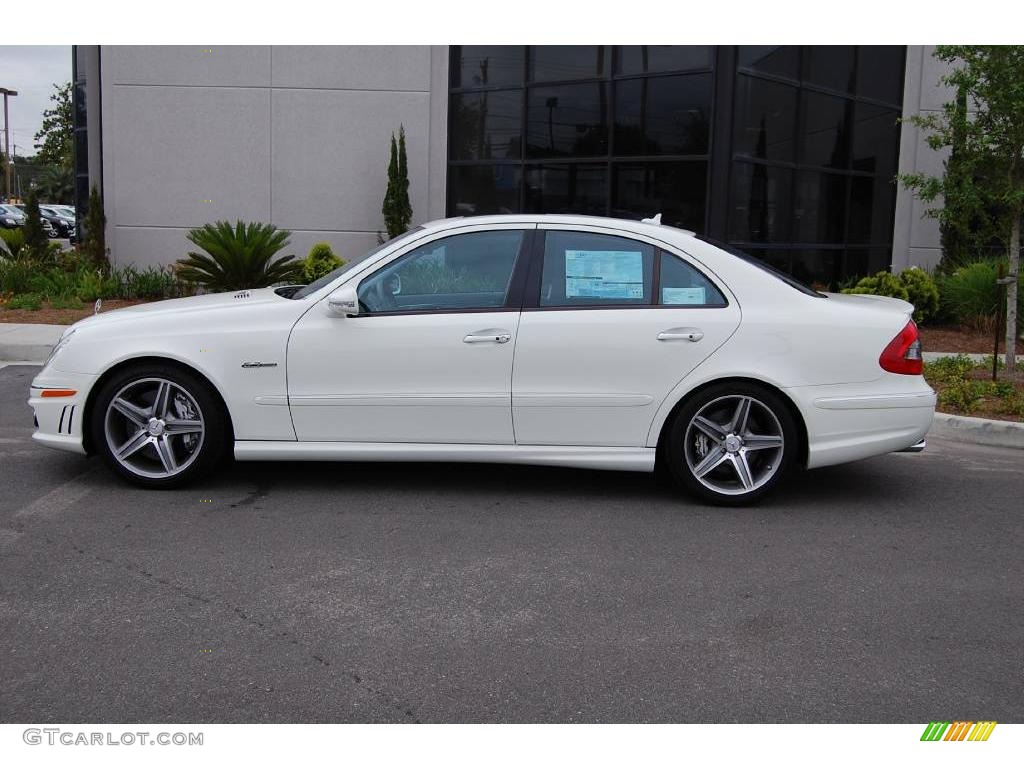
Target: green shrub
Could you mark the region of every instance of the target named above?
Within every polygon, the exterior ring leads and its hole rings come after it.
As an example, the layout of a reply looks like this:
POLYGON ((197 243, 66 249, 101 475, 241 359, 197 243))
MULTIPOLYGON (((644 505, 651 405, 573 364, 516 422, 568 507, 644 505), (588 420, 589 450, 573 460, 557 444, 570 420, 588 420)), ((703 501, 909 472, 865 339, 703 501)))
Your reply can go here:
MULTIPOLYGON (((997 311, 1002 300, 1002 292, 997 285, 999 261, 977 261, 962 267, 939 280, 940 304, 948 310, 959 324, 988 333, 994 333, 997 311)), ((1018 293, 1018 319, 1024 308, 1024 275, 1021 275, 1018 293)))
POLYGON ((50 242, 42 224, 37 195, 32 189, 27 196, 24 208, 27 220, 23 227, 26 253, 24 257, 37 261, 43 261, 48 257, 50 242))
POLYGON ((42 296, 32 293, 25 293, 10 298, 6 303, 6 309, 13 309, 38 310, 42 307, 42 296))
POLYGON ((73 294, 63 294, 50 297, 49 301, 52 308, 57 309, 81 309, 83 304, 79 297, 73 294))
POLYGON ((114 272, 112 276, 117 283, 116 295, 123 299, 161 299, 178 297, 191 292, 186 284, 179 280, 172 267, 149 266, 141 270, 130 266, 114 272))
POLYGON ((36 267, 29 262, 20 260, 0 262, 0 294, 20 294, 30 292, 30 284, 36 273, 36 267))
POLYGON ((908 301, 915 306, 914 318, 917 323, 924 323, 935 318, 939 310, 940 302, 939 289, 934 279, 925 271, 916 267, 911 267, 896 275, 883 270, 874 275, 863 278, 851 288, 844 288, 841 293, 850 294, 866 294, 891 297, 908 301))
POLYGON ((25 242, 24 234, 19 227, 14 229, 0 229, 0 236, 6 243, 14 259, 22 259, 25 242))
POLYGON ((939 289, 934 279, 925 271, 917 267, 912 267, 902 271, 898 277, 900 282, 907 292, 909 302, 915 306, 914 318, 917 323, 926 323, 933 320, 937 316, 939 309, 939 289))
POLYGON ((189 231, 187 239, 207 253, 189 252, 188 257, 178 262, 178 276, 183 280, 200 285, 212 291, 223 291, 271 286, 276 283, 300 281, 303 267, 292 255, 274 258, 289 242, 290 233, 269 224, 245 223, 238 221, 234 227, 224 220, 189 231))
POLYGON ((925 363, 925 375, 928 380, 934 383, 953 383, 965 381, 968 375, 975 365, 971 358, 963 354, 951 357, 942 357, 932 362, 925 363))
POLYGON ((947 407, 969 413, 981 398, 981 388, 978 381, 963 380, 949 385, 939 393, 939 407, 947 407))
POLYGON ((330 244, 326 242, 319 242, 313 245, 309 253, 302 263, 304 278, 307 283, 311 283, 342 265, 346 262, 335 255, 330 244))

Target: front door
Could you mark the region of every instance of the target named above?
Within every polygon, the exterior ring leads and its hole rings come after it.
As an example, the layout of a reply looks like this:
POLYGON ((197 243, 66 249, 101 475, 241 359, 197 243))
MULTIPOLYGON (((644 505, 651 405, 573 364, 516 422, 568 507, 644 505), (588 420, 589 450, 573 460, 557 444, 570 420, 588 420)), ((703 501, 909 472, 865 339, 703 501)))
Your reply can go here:
POLYGON ((511 413, 511 381, 513 354, 520 316, 521 291, 516 289, 517 268, 529 239, 522 225, 467 230, 415 245, 359 280, 360 314, 343 319, 329 314, 326 298, 303 316, 293 329, 288 348, 289 405, 299 441, 321 441, 513 444, 511 413))

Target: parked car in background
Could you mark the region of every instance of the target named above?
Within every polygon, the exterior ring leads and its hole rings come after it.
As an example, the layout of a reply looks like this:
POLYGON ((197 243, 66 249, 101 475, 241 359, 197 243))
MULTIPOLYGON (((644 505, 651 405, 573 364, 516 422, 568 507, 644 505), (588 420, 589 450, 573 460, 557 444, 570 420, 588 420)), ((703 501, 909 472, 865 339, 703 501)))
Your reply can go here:
MULTIPOLYGON (((51 222, 48 217, 42 214, 40 210, 41 218, 41 224, 48 237, 55 238, 59 236, 54 226, 51 222)), ((11 206, 21 213, 27 222, 27 215, 24 204, 16 204, 11 206)))
POLYGON ((27 219, 24 213, 13 205, 7 204, 0 204, 0 226, 7 228, 15 228, 23 226, 27 219))
POLYGON ((921 349, 910 303, 889 297, 818 293, 739 251, 652 220, 641 222, 594 217, 523 215, 442 220, 423 225, 306 286, 254 289, 158 302, 91 316, 66 330, 29 390, 38 442, 58 449, 100 454, 112 469, 135 484, 156 488, 173 487, 210 471, 232 452, 236 460, 446 461, 523 463, 640 471, 661 467, 683 489, 714 504, 750 503, 768 492, 788 470, 832 465, 901 450, 920 450, 933 418, 936 395, 923 379, 921 349))
POLYGON ((75 216, 57 206, 49 205, 40 205, 40 213, 42 217, 48 220, 56 233, 55 237, 68 238, 73 238, 75 231, 75 216))

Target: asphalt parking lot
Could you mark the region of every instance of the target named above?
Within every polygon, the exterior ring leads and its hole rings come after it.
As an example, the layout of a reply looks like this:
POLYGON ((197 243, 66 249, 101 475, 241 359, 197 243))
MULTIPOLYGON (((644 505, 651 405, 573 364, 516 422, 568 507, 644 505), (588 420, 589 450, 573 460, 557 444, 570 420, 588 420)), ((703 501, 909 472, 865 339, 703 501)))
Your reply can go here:
POLYGON ((7 722, 636 722, 925 722, 938 719, 1024 721, 1024 453, 932 441, 926 453, 894 455, 796 476, 764 505, 744 510, 717 510, 678 496, 641 474, 482 465, 237 464, 197 489, 152 493, 124 486, 97 460, 54 452, 32 443, 27 388, 36 367, 0 367, 0 720, 7 722))

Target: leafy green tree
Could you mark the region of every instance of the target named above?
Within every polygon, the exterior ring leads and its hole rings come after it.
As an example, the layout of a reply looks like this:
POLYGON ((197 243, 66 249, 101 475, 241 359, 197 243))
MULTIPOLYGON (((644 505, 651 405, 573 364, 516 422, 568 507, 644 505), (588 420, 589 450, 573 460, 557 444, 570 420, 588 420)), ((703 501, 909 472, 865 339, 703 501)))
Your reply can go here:
POLYGON ((188 231, 187 239, 207 253, 189 252, 188 257, 177 262, 177 275, 181 280, 201 285, 212 291, 224 291, 264 287, 283 282, 300 282, 302 277, 302 264, 292 255, 274 258, 289 242, 290 232, 278 229, 270 224, 236 222, 234 227, 225 220, 188 231))
POLYGON ((407 232, 413 215, 408 193, 409 183, 404 126, 400 126, 398 141, 392 133, 387 187, 382 207, 389 239, 407 232))
POLYGON ((305 281, 311 283, 345 264, 344 260, 335 255, 330 244, 326 242, 318 242, 313 245, 309 253, 302 263, 305 281))
POLYGON ((40 197, 49 202, 58 203, 67 203, 73 200, 74 194, 74 170, 70 167, 53 166, 46 169, 39 177, 37 181, 37 186, 40 197))
MULTIPOLYGON (((983 213, 1006 248, 1009 270, 1006 301, 1006 371, 1014 371, 1017 318, 1018 276, 1020 272, 1021 219, 1024 214, 1024 46, 937 46, 934 56, 952 67, 941 81, 955 90, 958 98, 945 104, 939 113, 913 116, 910 121, 927 132, 927 142, 933 150, 955 149, 957 156, 955 172, 951 175, 948 161, 943 177, 930 177, 922 174, 904 175, 901 180, 925 202, 934 203, 942 196, 946 207, 983 213)), ((932 213, 942 221, 942 212, 932 213)))
POLYGON ((105 232, 106 220, 102 200, 97 185, 94 184, 91 188, 86 216, 83 224, 84 232, 82 239, 82 251, 90 263, 104 274, 108 274, 110 270, 109 253, 105 243, 105 232))
POLYGON ((54 93, 49 96, 54 105, 44 111, 41 129, 35 136, 35 147, 38 151, 37 156, 42 163, 69 169, 74 167, 73 116, 71 94, 71 82, 62 85, 54 83, 54 93))
POLYGON ((23 228, 25 243, 25 252, 28 258, 39 261, 45 260, 49 253, 49 238, 43 227, 36 190, 31 188, 27 196, 24 208, 27 220, 23 228))

